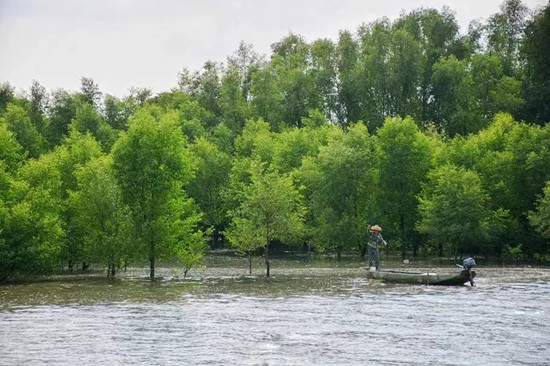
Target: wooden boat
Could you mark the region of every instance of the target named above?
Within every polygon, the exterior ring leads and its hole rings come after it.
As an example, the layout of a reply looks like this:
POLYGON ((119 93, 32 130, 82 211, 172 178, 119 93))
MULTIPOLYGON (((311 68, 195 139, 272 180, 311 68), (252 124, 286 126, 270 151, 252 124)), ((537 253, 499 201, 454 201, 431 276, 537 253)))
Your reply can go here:
POLYGON ((473 286, 473 280, 476 275, 475 271, 471 271, 471 279, 467 270, 452 274, 442 274, 423 272, 410 272, 389 270, 379 271, 368 271, 368 277, 374 279, 388 282, 414 284, 437 285, 443 285, 452 286, 463 285, 467 282, 470 282, 473 286))

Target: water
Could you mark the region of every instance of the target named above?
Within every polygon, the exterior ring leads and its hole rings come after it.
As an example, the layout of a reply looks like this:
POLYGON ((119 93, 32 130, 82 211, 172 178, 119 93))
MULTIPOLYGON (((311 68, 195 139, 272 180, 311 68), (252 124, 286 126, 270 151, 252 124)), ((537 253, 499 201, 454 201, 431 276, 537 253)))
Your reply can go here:
POLYGON ((434 287, 370 283, 357 263, 337 265, 333 262, 304 263, 289 261, 274 262, 270 281, 260 276, 260 268, 256 268, 254 276, 246 276, 246 262, 235 260, 227 263, 211 262, 184 280, 180 270, 166 268, 158 270, 163 279, 152 283, 146 279, 147 269, 137 269, 114 281, 95 278, 0 287, 0 365, 250 365, 550 365, 550 269, 515 269, 479 268, 478 287, 434 287))

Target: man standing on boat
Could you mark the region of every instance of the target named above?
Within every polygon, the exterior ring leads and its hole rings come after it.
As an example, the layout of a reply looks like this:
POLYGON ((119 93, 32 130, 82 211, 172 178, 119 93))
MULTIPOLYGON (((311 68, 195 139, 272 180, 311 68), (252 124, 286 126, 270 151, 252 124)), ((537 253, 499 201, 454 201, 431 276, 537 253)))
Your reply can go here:
POLYGON ((387 247, 386 241, 382 237, 381 233, 382 229, 380 226, 376 225, 372 226, 369 223, 368 227, 369 235, 369 240, 368 244, 369 250, 369 271, 374 261, 376 266, 376 270, 379 271, 380 267, 379 252, 378 245, 382 244, 387 247))

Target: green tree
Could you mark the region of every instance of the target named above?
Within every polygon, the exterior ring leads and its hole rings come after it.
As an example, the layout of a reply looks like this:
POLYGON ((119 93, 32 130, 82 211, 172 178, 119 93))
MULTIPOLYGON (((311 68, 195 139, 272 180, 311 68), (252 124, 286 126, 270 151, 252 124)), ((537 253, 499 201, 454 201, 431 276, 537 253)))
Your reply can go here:
POLYGON ((61 140, 69 134, 69 126, 71 122, 76 115, 77 106, 81 103, 76 96, 63 90, 54 91, 52 105, 46 131, 46 138, 52 147, 58 145, 63 141, 61 140))
POLYGON ((128 120, 134 113, 137 108, 137 104, 133 103, 128 99, 124 100, 120 100, 112 95, 106 95, 104 101, 104 111, 103 113, 105 121, 112 129, 121 131, 122 130, 126 130, 128 126, 128 120))
POLYGON ((251 101, 251 92, 252 74, 259 68, 263 58, 255 51, 252 44, 248 44, 243 41, 241 41, 238 48, 233 55, 228 57, 227 62, 229 70, 235 70, 239 74, 241 82, 241 88, 243 97, 246 102, 251 101))
POLYGON ((38 160, 30 160, 18 173, 15 177, 10 177, 3 168, 4 164, 0 160, 0 220, 1 224, 0 235, 0 282, 13 274, 47 273, 58 268, 63 234, 60 217, 61 205, 59 194, 61 182, 59 173, 46 158, 38 160))
POLYGON ((277 80, 276 72, 274 66, 270 64, 265 64, 252 74, 252 83, 251 87, 252 101, 251 101, 255 114, 270 124, 273 131, 278 131, 284 120, 283 101, 283 92, 277 80))
POLYGON ((430 116, 434 123, 452 137, 458 134, 465 136, 472 132, 478 131, 480 127, 478 124, 479 116, 478 110, 475 106, 471 91, 473 87, 469 77, 468 64, 466 60, 459 61, 454 55, 440 58, 433 66, 432 84, 434 100, 430 107, 430 116))
POLYGON ((338 78, 337 86, 338 98, 336 117, 336 122, 345 130, 347 126, 360 120, 361 118, 361 111, 359 102, 361 94, 358 89, 360 85, 358 72, 360 72, 359 61, 359 47, 357 43, 350 32, 342 31, 339 35, 338 43, 336 47, 336 51, 338 78))
POLYGON ((309 59, 311 58, 310 46, 302 37, 294 34, 290 34, 279 42, 272 45, 273 55, 270 63, 274 68, 277 82, 280 88, 282 96, 283 121, 289 126, 294 126, 301 127, 301 119, 309 114, 309 110, 313 109, 324 110, 323 105, 323 98, 316 86, 314 80, 314 75, 317 71, 310 67, 309 59))
POLYGON ((252 255, 261 248, 265 247, 265 240, 262 232, 256 228, 255 223, 246 217, 233 217, 232 224, 226 231, 225 229, 224 234, 231 245, 236 248, 239 255, 247 255, 249 266, 249 275, 252 274, 252 255))
POLYGON ((47 150, 47 143, 32 123, 27 111, 23 108, 10 103, 6 107, 6 111, 0 118, 5 121, 9 129, 22 147, 29 158, 37 158, 39 155, 47 150))
POLYGON ((202 226, 206 228, 212 227, 215 228, 213 240, 214 238, 214 244, 219 237, 219 234, 223 230, 227 223, 227 204, 223 193, 225 192, 229 184, 229 174, 231 170, 231 157, 226 153, 218 149, 216 145, 204 138, 200 138, 194 144, 190 145, 190 149, 193 155, 196 166, 195 178, 191 180, 186 187, 190 197, 196 202, 204 214, 202 220, 202 226))
POLYGON ((226 232, 231 244, 243 251, 249 251, 261 242, 264 250, 264 256, 266 267, 266 276, 270 277, 269 247, 272 240, 279 240, 288 243, 299 242, 303 231, 303 223, 304 209, 301 202, 301 196, 293 185, 291 177, 287 175, 280 175, 275 171, 266 171, 265 164, 255 160, 251 165, 250 174, 250 184, 243 186, 242 198, 239 207, 231 212, 232 222, 226 232))
POLYGON ((337 79, 338 71, 336 47, 332 41, 327 39, 321 39, 312 43, 310 49, 311 61, 310 61, 312 69, 310 73, 314 83, 314 87, 320 95, 319 97, 322 101, 319 110, 324 112, 325 117, 332 122, 338 123, 337 117, 340 112, 338 102, 338 98, 337 79))
POLYGON ((22 154, 24 153, 22 146, 16 140, 13 133, 9 130, 5 119, 0 118, 0 160, 2 163, 5 170, 11 173, 16 172, 20 165, 23 160, 22 154))
POLYGON ((154 108, 140 109, 130 124, 129 130, 120 137, 113 148, 114 168, 126 202, 130 208, 136 240, 136 251, 148 258, 150 266, 150 279, 155 277, 155 266, 157 258, 171 256, 178 239, 191 237, 200 218, 195 212, 193 207, 182 188, 192 177, 192 165, 186 147, 186 141, 177 123, 177 112, 163 113, 154 108))
POLYGON ((418 93, 422 113, 419 120, 425 121, 429 120, 430 108, 432 97, 432 81, 433 66, 441 57, 454 55, 459 60, 463 59, 467 57, 467 48, 463 41, 459 35, 459 28, 454 14, 448 7, 444 7, 441 12, 435 9, 423 8, 405 14, 395 21, 393 28, 402 29, 409 33, 418 42, 423 56, 420 86, 418 93))
POLYGON ((101 147, 97 141, 89 134, 85 135, 73 130, 60 146, 56 147, 52 153, 42 155, 39 160, 46 159, 45 161, 49 163, 50 169, 59 171, 61 176, 61 186, 59 194, 63 204, 61 215, 62 225, 65 235, 62 242, 62 248, 61 259, 67 263, 71 272, 78 261, 82 261, 83 269, 85 269, 89 264, 85 255, 83 239, 83 228, 78 222, 74 220, 75 214, 68 201, 70 191, 75 191, 78 185, 75 173, 78 167, 101 155, 101 147))
POLYGON ((503 71, 506 76, 513 76, 518 63, 519 55, 519 47, 526 23, 526 18, 528 14, 528 9, 521 0, 504 0, 500 7, 500 13, 495 14, 489 18, 487 27, 488 29, 488 46, 489 52, 498 54, 502 59, 503 71))
POLYGON ((94 109, 98 110, 101 99, 102 94, 99 89, 99 86, 91 78, 83 77, 81 79, 81 92, 82 100, 86 103, 93 107, 94 109))
POLYGON ((46 132, 47 118, 47 114, 49 106, 49 97, 45 87, 40 84, 35 79, 32 83, 30 90, 30 103, 29 116, 32 123, 39 133, 44 136, 46 132))
POLYGON ((308 224, 315 248, 322 251, 335 251, 340 259, 342 253, 347 250, 359 250, 362 257, 365 257, 368 218, 372 215, 372 200, 374 167, 374 153, 371 139, 366 128, 362 123, 351 127, 348 133, 334 133, 328 145, 320 147, 317 157, 310 157, 305 159, 298 174, 300 181, 305 187, 305 195, 308 199, 309 213, 308 224))
POLYGON ((95 263, 104 263, 107 268, 107 277, 114 277, 118 268, 130 259, 130 245, 131 241, 130 234, 129 207, 124 204, 121 191, 114 175, 112 159, 106 156, 101 156, 90 161, 84 165, 79 167, 76 172, 77 186, 76 190, 70 192, 70 206, 76 215, 75 219, 83 229, 83 237, 85 244, 86 258, 95 263))
POLYGON ((521 47, 522 60, 524 64, 523 71, 524 71, 523 96, 526 101, 524 113, 527 121, 535 122, 541 125, 550 121, 550 70, 548 67, 548 61, 550 58, 550 4, 541 9, 527 25, 521 47))
POLYGON ((0 86, 0 114, 4 112, 7 104, 13 101, 14 97, 15 97, 14 92, 14 87, 10 84, 7 82, 3 82, 0 86))
POLYGON ((445 251, 456 256, 487 252, 486 245, 503 230, 503 218, 507 213, 502 210, 490 210, 489 205, 490 197, 482 186, 478 173, 451 165, 444 165, 429 173, 429 184, 426 184, 419 198, 420 203, 419 207, 420 213, 417 229, 421 232, 426 234, 439 244, 439 251, 440 257, 445 251))
POLYGON ((550 239, 550 181, 548 181, 543 191, 543 194, 539 196, 537 202, 535 210, 529 212, 529 220, 532 226, 545 238, 550 239))
POLYGON ((417 209, 418 203, 417 196, 420 192, 422 183, 433 163, 433 152, 431 140, 419 130, 417 126, 410 117, 403 120, 396 118, 392 119, 388 118, 382 128, 378 131, 376 145, 377 143, 378 171, 377 198, 387 226, 396 232, 396 236, 401 241, 403 256, 412 244, 413 253, 416 254, 418 247, 418 238, 414 230, 417 219, 417 209))
POLYGON ((240 134, 245 122, 251 115, 251 107, 247 102, 244 95, 241 84, 241 77, 237 69, 229 69, 223 77, 221 82, 220 93, 218 104, 221 111, 221 121, 236 135, 240 134))
POLYGON ((107 124, 101 115, 89 104, 85 103, 81 103, 77 107, 75 116, 69 127, 70 129, 74 129, 80 133, 84 134, 89 133, 100 143, 104 152, 108 152, 111 148, 116 138, 115 132, 111 126, 107 124))

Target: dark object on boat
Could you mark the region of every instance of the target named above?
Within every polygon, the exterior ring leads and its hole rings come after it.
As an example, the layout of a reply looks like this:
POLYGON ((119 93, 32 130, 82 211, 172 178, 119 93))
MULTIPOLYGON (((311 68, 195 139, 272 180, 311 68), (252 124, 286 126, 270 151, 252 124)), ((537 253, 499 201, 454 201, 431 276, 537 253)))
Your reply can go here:
POLYGON ((463 285, 467 282, 472 282, 476 275, 475 271, 463 270, 455 274, 445 274, 413 272, 387 270, 385 271, 368 271, 368 277, 389 282, 414 284, 437 285, 446 285, 450 286, 463 285))
POLYGON ((469 277, 469 281, 471 286, 476 286, 475 282, 473 280, 476 274, 471 269, 476 266, 476 263, 474 258, 470 257, 463 260, 463 264, 462 266, 458 265, 459 269, 459 273, 469 277))

